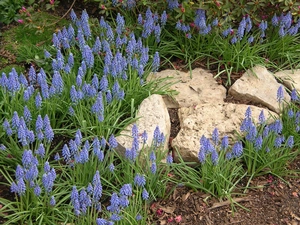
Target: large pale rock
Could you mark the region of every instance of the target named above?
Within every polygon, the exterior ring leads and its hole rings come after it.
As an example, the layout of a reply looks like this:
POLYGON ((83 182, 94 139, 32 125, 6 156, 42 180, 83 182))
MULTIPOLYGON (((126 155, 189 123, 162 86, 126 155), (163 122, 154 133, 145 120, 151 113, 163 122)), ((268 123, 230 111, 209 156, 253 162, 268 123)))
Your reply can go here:
MULTIPOLYGON (((148 79, 152 79, 172 77, 172 82, 175 82, 170 88, 178 92, 178 95, 175 95, 173 99, 168 96, 164 96, 165 102, 168 108, 178 108, 185 107, 212 102, 223 102, 223 100, 226 96, 226 89, 215 81, 212 74, 202 69, 198 68, 188 72, 184 72, 173 70, 164 70, 160 72, 151 75, 148 79)), ((170 83, 170 80, 165 81, 170 83)))
MULTIPOLYGON (((172 140, 172 147, 177 149, 184 161, 191 162, 198 162, 198 154, 200 146, 200 139, 203 134, 208 138, 211 138, 212 131, 217 127, 222 138, 226 134, 232 142, 237 131, 239 131, 241 123, 245 117, 245 112, 249 105, 226 103, 209 103, 207 104, 202 104, 195 107, 184 107, 178 110, 181 129, 177 136, 172 140)), ((264 109, 254 106, 250 106, 254 122, 257 123, 259 115, 262 109, 266 118, 271 116, 275 117, 277 114, 267 109, 264 109)), ((175 161, 178 161, 179 156, 175 152, 175 161)), ((269 122, 274 121, 270 117, 269 122)))
POLYGON ((300 69, 296 70, 286 70, 280 71, 274 74, 274 76, 281 80, 282 80, 283 84, 290 90, 292 90, 295 88, 299 93, 300 91, 300 69))
MULTIPOLYGON (((229 89, 229 94, 233 96, 234 98, 239 99, 251 101, 257 104, 260 104, 266 107, 275 112, 279 113, 282 108, 277 101, 277 91, 280 85, 276 80, 273 74, 266 69, 265 67, 261 66, 256 66, 253 68, 248 70, 243 74, 241 78, 236 81, 229 89)), ((284 97, 286 102, 290 102, 290 97, 284 89, 284 97)))
MULTIPOLYGON (((165 104, 161 95, 154 94, 143 100, 140 106, 136 117, 139 119, 136 122, 138 129, 140 134, 146 130, 148 135, 148 139, 146 142, 146 146, 151 146, 153 139, 153 134, 156 127, 158 125, 160 130, 165 136, 164 150, 168 148, 168 142, 170 134, 170 126, 171 128, 170 120, 167 108, 165 104)), ((116 139, 118 143, 116 150, 120 155, 124 155, 126 148, 131 149, 132 145, 132 131, 133 123, 124 129, 116 139)), ((141 138, 140 140, 140 151, 143 145, 141 138)))

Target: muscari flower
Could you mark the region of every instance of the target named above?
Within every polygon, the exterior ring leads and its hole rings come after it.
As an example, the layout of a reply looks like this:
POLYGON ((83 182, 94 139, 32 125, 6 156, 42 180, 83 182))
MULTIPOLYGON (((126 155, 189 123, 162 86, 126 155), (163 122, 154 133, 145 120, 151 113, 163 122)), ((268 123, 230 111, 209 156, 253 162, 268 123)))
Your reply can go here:
POLYGON ((53 35, 52 42, 55 48, 56 47, 58 50, 60 47, 60 42, 55 32, 53 35))
POLYGON ((179 7, 179 5, 178 0, 167 0, 168 5, 168 9, 172 10, 179 7))
POLYGON ((217 165, 219 157, 217 152, 215 149, 211 154, 211 158, 213 165, 217 165))
POLYGON ((38 196, 36 197, 40 196, 41 192, 41 187, 38 185, 37 184, 34 188, 34 192, 35 196, 38 196))
POLYGON ((259 122, 260 124, 264 124, 266 120, 264 115, 264 111, 262 109, 259 115, 259 122))
POLYGON ((246 140, 250 141, 254 141, 255 138, 257 134, 257 129, 256 127, 252 122, 247 132, 246 136, 246 140))
POLYGON ((24 195, 26 191, 26 186, 24 181, 23 178, 19 179, 16 184, 14 181, 11 186, 11 192, 16 193, 20 196, 24 195))
POLYGON ((289 109, 288 112, 288 116, 289 118, 293 118, 294 115, 294 111, 291 109, 289 109))
POLYGON ((88 68, 92 68, 94 64, 94 57, 92 49, 87 45, 85 45, 82 53, 83 57, 83 59, 84 59, 86 63, 88 68))
POLYGON ((139 214, 136 215, 136 220, 138 221, 142 220, 142 216, 139 214))
POLYGON ((222 139, 221 144, 221 149, 226 150, 228 148, 229 144, 228 136, 224 136, 222 139))
POLYGON ((149 198, 149 194, 145 188, 144 188, 142 192, 142 199, 144 200, 148 200, 149 198))
POLYGON ((259 135, 255 140, 254 146, 256 150, 260 150, 262 147, 263 140, 261 135, 259 135))
POLYGON ((231 44, 235 44, 237 41, 238 40, 236 35, 234 35, 231 40, 230 39, 231 44))
POLYGON ((61 94, 63 91, 64 83, 63 85, 63 80, 59 72, 58 71, 54 71, 54 72, 52 80, 52 84, 55 89, 55 93, 57 94, 61 94))
POLYGON ((166 158, 166 161, 168 165, 172 164, 173 162, 173 158, 171 153, 169 153, 166 158))
POLYGON ((219 141, 219 133, 217 128, 216 127, 213 131, 212 136, 212 140, 215 145, 217 145, 219 141))
POLYGON ((233 158, 232 152, 227 152, 225 156, 226 159, 229 160, 233 158))
POLYGON ((55 206, 56 202, 54 196, 51 196, 50 199, 50 206, 55 206))
POLYGON ((293 136, 289 136, 287 140, 286 144, 288 148, 293 148, 294 142, 294 137, 293 136))
POLYGON ((222 33, 223 37, 225 37, 226 38, 229 34, 233 32, 233 30, 230 26, 229 28, 223 31, 222 33))
POLYGON ((120 192, 120 194, 126 196, 132 196, 132 188, 131 184, 125 184, 121 187, 120 192))
POLYGON ((42 105, 42 98, 40 94, 40 92, 38 92, 35 99, 35 104, 37 109, 40 109, 42 105))
POLYGON ((293 89, 291 93, 291 100, 294 101, 294 102, 299 100, 298 94, 296 89, 293 89))
POLYGON ((62 150, 62 155, 65 161, 65 162, 69 162, 71 158, 70 150, 69 149, 67 145, 65 143, 62 150))
POLYGON ((134 184, 138 186, 139 187, 144 187, 146 183, 146 180, 144 175, 140 174, 136 174, 134 178, 134 184))
POLYGON ((284 94, 283 87, 281 84, 277 91, 277 100, 280 104, 284 99, 284 94))
POLYGON ((237 31, 237 36, 240 41, 243 37, 245 32, 246 26, 246 20, 244 16, 240 23, 237 31))
POLYGON ((46 59, 51 57, 51 54, 46 50, 44 50, 44 55, 46 59))
POLYGON ((118 143, 113 134, 111 134, 110 138, 109 136, 109 141, 108 142, 111 149, 116 148, 118 145, 118 143))
POLYGON ((271 22, 272 20, 272 25, 276 27, 277 25, 278 27, 279 22, 278 18, 276 14, 274 14, 274 17, 273 15, 271 22))
POLYGON ((160 60, 159 53, 157 52, 155 52, 153 59, 152 66, 152 70, 153 72, 157 72, 159 68, 160 64, 160 60))
POLYGON ((96 224, 99 225, 107 225, 108 223, 109 222, 105 219, 101 218, 97 218, 96 220, 96 224))
POLYGON ((121 220, 121 216, 115 213, 114 213, 110 216, 110 220, 113 221, 120 221, 121 220))
POLYGON ((241 141, 237 142, 233 145, 232 150, 232 154, 236 157, 240 157, 243 153, 243 147, 241 142, 239 142, 241 141))
POLYGON ((215 18, 212 22, 212 26, 218 26, 218 22, 219 24, 218 18, 215 18))
POLYGON ((84 145, 83 147, 79 154, 79 163, 83 164, 87 162, 88 162, 89 158, 88 150, 84 145))
POLYGON ((156 162, 152 162, 150 169, 151 173, 154 174, 155 174, 157 169, 156 162))
POLYGON ((93 104, 91 109, 92 113, 98 114, 102 114, 104 113, 104 109, 103 102, 102 92, 99 92, 97 96, 97 98, 94 104, 93 104))
POLYGON ((144 145, 145 144, 148 138, 148 136, 146 130, 144 130, 144 131, 141 135, 144 145))
POLYGON ((110 205, 108 207, 107 205, 107 210, 110 212, 118 212, 120 211, 119 206, 119 202, 120 204, 119 198, 117 194, 117 193, 114 192, 111 197, 110 201, 110 205))
POLYGON ((251 44, 254 40, 254 38, 252 34, 248 39, 248 43, 251 44))
POLYGON ((281 143, 282 144, 284 140, 283 136, 277 136, 275 140, 274 141, 274 147, 278 148, 281 147, 281 143))
POLYGON ((278 32, 279 32, 279 36, 282 37, 284 37, 286 34, 286 30, 285 32, 284 26, 281 25, 278 32))
POLYGON ((15 173, 15 177, 17 181, 18 180, 22 178, 24 178, 24 169, 21 167, 23 166, 17 165, 15 173))
POLYGON ((58 152, 57 152, 54 157, 55 162, 56 161, 59 161, 60 160, 60 156, 58 152))
POLYGON ((11 122, 11 126, 13 129, 17 129, 19 126, 20 120, 17 112, 15 111, 14 110, 13 116, 11 122))
POLYGON ((246 110, 245 114, 245 118, 250 119, 251 119, 252 115, 251 109, 249 105, 248 108, 246 110))
POLYGON ((35 153, 41 157, 42 158, 44 158, 45 154, 45 149, 43 143, 40 143, 39 148, 38 146, 38 150, 37 148, 35 153))
POLYGON ((50 142, 52 141, 54 137, 54 133, 50 124, 50 121, 48 115, 46 115, 44 119, 44 124, 45 136, 47 141, 50 142))
POLYGON ((109 166, 109 171, 112 172, 114 171, 115 167, 113 163, 112 162, 109 166))

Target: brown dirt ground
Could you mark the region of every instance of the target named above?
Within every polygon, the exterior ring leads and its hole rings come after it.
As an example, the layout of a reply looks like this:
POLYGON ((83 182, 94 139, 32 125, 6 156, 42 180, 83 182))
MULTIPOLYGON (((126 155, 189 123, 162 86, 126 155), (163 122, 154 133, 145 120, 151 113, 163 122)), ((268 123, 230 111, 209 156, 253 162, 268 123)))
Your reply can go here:
MULTIPOLYGON (((246 225, 295 225, 300 224, 300 180, 298 174, 293 178, 285 178, 286 183, 277 178, 270 176, 266 176, 255 178, 250 185, 256 188, 248 189, 246 193, 233 198, 244 207, 242 208, 237 205, 233 208, 229 201, 223 201, 221 202, 205 193, 198 191, 194 191, 186 187, 177 186, 174 191, 166 199, 159 199, 151 204, 149 208, 149 224, 158 224, 162 225, 166 224, 205 225, 225 225, 229 224, 246 225)), ((177 109, 169 109, 170 118, 172 127, 170 141, 175 138, 180 129, 180 125, 177 113, 177 109)), ((97 16, 95 5, 91 5, 83 4, 82 1, 77 1, 74 6, 75 11, 79 12, 86 7, 89 14, 97 16)), ((4 177, 0 175, 0 197, 9 199, 13 199, 8 186, 1 185, 1 182, 5 182, 4 177)), ((55 11, 56 14, 63 15, 73 1, 67 0, 62 3, 61 10, 55 11)), ((300 170, 300 156, 291 165, 291 169, 300 170)), ((15 57, 0 49, 0 54, 5 54, 12 64, 15 60, 15 57)), ((226 82, 226 75, 224 74, 217 79, 218 83, 223 86, 226 82)), ((251 102, 245 102, 237 101, 230 96, 224 100, 230 102, 251 104, 251 102)), ((176 63, 177 69, 183 69, 182 63, 179 59, 176 63)), ((241 74, 235 74, 231 77, 233 82, 240 77, 241 74)), ((198 62, 193 66, 203 67, 202 62, 198 62)), ((167 188, 169 190, 173 189, 174 184, 169 184, 167 188)), ((0 218, 0 224, 4 222, 3 218, 0 218)), ((240 187, 243 187, 244 183, 240 183, 240 187)), ((10 27, 5 27, 2 29, 7 29, 10 27)), ((214 68, 210 69, 214 72, 214 68)))

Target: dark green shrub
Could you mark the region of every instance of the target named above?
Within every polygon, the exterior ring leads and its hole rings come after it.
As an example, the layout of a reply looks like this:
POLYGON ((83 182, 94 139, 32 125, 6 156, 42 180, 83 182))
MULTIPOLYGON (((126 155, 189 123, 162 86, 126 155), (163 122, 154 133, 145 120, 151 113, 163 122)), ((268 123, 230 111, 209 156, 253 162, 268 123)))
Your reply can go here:
POLYGON ((21 8, 24 3, 24 0, 1 0, 0 3, 0 10, 1 14, 0 19, 0 23, 8 24, 10 23, 17 18, 17 11, 21 8))

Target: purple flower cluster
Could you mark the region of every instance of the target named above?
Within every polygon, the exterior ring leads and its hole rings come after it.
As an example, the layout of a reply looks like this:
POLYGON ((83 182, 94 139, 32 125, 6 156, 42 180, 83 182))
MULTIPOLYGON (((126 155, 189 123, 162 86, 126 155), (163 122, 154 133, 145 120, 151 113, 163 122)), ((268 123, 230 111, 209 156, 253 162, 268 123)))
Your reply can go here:
MULTIPOLYGON (((24 108, 24 112, 23 116, 19 116, 17 112, 15 111, 12 118, 10 123, 7 119, 4 120, 3 125, 4 130, 8 136, 12 136, 14 134, 17 136, 18 140, 21 144, 23 146, 28 146, 36 141, 40 141, 41 142, 45 140, 46 142, 50 142, 52 141, 54 137, 54 133, 52 129, 48 115, 47 114, 43 120, 39 114, 36 121, 36 128, 34 133, 34 131, 29 129, 28 127, 30 124, 31 120, 32 120, 30 111, 26 105, 24 108)), ((42 153, 41 156, 43 155, 42 153)))
MULTIPOLYGON (((284 142, 286 143, 285 145, 289 148, 293 148, 294 141, 293 136, 289 136, 287 141, 282 133, 283 127, 281 120, 275 120, 272 124, 265 125, 265 118, 262 111, 259 116, 258 121, 259 119, 259 124, 264 128, 259 132, 252 119, 251 114, 251 110, 249 106, 246 112, 245 117, 242 123, 240 129, 244 134, 245 138, 248 143, 253 145, 254 149, 257 151, 263 150, 268 153, 271 147, 279 148, 283 146, 284 142), (269 145, 273 142, 273 146, 269 145)), ((282 95, 280 87, 278 97, 280 101, 282 95)), ((290 117, 293 118, 294 114, 290 117)), ((300 117, 300 112, 299 115, 300 117)))
POLYGON ((102 187, 99 170, 97 170, 93 178, 93 180, 86 188, 82 188, 79 192, 76 186, 73 186, 71 194, 71 202, 74 209, 74 213, 76 216, 85 215, 90 207, 93 207, 99 211, 101 210, 101 206, 100 199, 102 195, 102 187))
MULTIPOLYGON (((63 44, 62 42, 65 38, 70 46, 78 45, 82 58, 81 65, 77 70, 76 84, 71 84, 70 97, 72 103, 69 109, 72 116, 76 113, 75 106, 82 101, 90 101, 91 98, 94 103, 91 108, 92 112, 96 117, 101 123, 105 118, 105 106, 115 100, 123 100, 126 94, 120 85, 120 80, 125 81, 129 78, 128 73, 132 73, 137 72, 140 79, 140 83, 143 84, 143 77, 146 65, 149 63, 149 48, 143 46, 141 37, 137 39, 133 32, 128 35, 126 30, 124 17, 118 14, 116 20, 118 25, 114 30, 101 16, 100 23, 100 34, 96 37, 94 43, 91 38, 87 12, 83 11, 81 18, 78 18, 72 9, 71 14, 72 20, 77 29, 74 29, 71 24, 68 29, 64 28, 53 36, 53 43, 57 50, 56 58, 52 60, 52 66, 56 76, 62 71, 68 74, 72 73, 74 62, 74 58, 71 52, 67 61, 65 60, 61 50, 63 44), (102 76, 94 73, 91 80, 87 75, 89 70, 94 68, 95 64, 99 65, 99 56, 101 63, 104 63, 102 76), (91 41, 94 45, 90 45, 91 41), (125 50, 125 55, 122 51, 125 50)), ((159 15, 153 14, 149 8, 146 14, 144 29, 144 36, 153 32, 158 42, 161 31, 159 23, 159 15)), ((154 54, 152 66, 152 70, 157 72, 160 63, 159 53, 154 54)), ((53 89, 60 93, 62 89, 63 85, 60 79, 55 79, 54 85, 53 89)), ((165 11, 161 16, 161 25, 165 25, 167 16, 165 11)), ((127 2, 129 8, 135 4, 135 1, 127 2)))
POLYGON ((280 37, 283 37, 287 35, 295 36, 299 31, 300 25, 300 20, 299 18, 297 22, 293 22, 293 20, 291 12, 288 12, 285 14, 282 13, 279 17, 275 14, 272 19, 272 25, 276 27, 279 27, 278 33, 280 37))
POLYGON ((173 10, 179 7, 179 3, 178 0, 167 0, 168 7, 167 5, 168 9, 173 10))
POLYGON ((141 24, 143 28, 142 32, 142 36, 143 38, 147 38, 152 34, 154 34, 155 39, 158 44, 160 42, 161 30, 165 25, 167 21, 167 14, 165 10, 160 16, 156 13, 153 13, 149 7, 146 12, 145 14, 145 18, 140 14, 138 15, 138 19, 137 21, 140 26, 141 24))
MULTIPOLYGON (((22 156, 22 165, 18 165, 16 168, 15 175, 16 181, 12 182, 11 187, 11 191, 19 195, 20 196, 24 195, 27 189, 32 189, 34 194, 37 196, 40 196, 42 192, 42 187, 41 189, 40 181, 42 181, 42 186, 46 194, 49 196, 53 188, 54 182, 56 178, 56 173, 54 169, 50 165, 48 161, 45 162, 44 167, 44 172, 42 173, 42 177, 39 177, 39 168, 38 170, 39 163, 37 158, 31 150, 25 150, 22 156)), ((51 196, 49 204, 52 206, 55 205, 55 200, 53 196, 51 196)))
MULTIPOLYGON (((80 130, 76 130, 75 138, 70 140, 69 144, 65 144, 62 149, 62 155, 64 162, 72 167, 76 165, 77 164, 84 164, 88 162, 90 157, 90 151, 92 148, 92 156, 95 156, 101 163, 104 159, 104 151, 106 148, 107 144, 106 140, 102 137, 100 141, 97 136, 93 140, 92 145, 87 139, 83 144, 82 138, 83 138, 80 130)), ((110 149, 116 148, 117 144, 118 144, 113 134, 109 137, 108 145, 110 149)))
POLYGON ((140 139, 138 128, 136 124, 134 124, 132 128, 132 138, 133 136, 132 147, 129 149, 128 147, 125 151, 125 156, 130 162, 134 162, 137 156, 140 149, 140 142, 139 137, 140 139))
MULTIPOLYGON (((122 218, 121 212, 126 208, 129 206, 130 202, 129 203, 129 199, 133 194, 132 185, 130 184, 124 184, 120 189, 119 193, 114 192, 111 196, 110 203, 106 208, 111 214, 109 218, 110 219, 98 218, 96 220, 96 224, 99 225, 107 224, 112 223, 112 224, 117 221, 120 221, 122 218)), ((137 174, 135 178, 135 185, 142 188, 143 190, 141 194, 142 194, 142 196, 143 200, 147 200, 149 198, 149 194, 144 187, 145 183, 146 183, 145 178, 143 175, 137 174)))
POLYGON ((207 24, 206 19, 205 10, 199 9, 196 10, 196 15, 194 21, 195 26, 199 29, 199 34, 202 35, 206 35, 210 32, 212 27, 211 24, 207 24))
POLYGON ((227 151, 226 154, 225 155, 227 160, 229 160, 233 158, 238 158, 242 156, 243 152, 243 147, 241 142, 239 141, 234 144, 231 150, 232 151, 228 151, 227 150, 229 146, 228 136, 224 136, 221 141, 220 139, 219 141, 219 133, 217 128, 215 128, 212 133, 212 141, 203 135, 200 140, 200 149, 198 153, 198 159, 201 164, 207 163, 206 162, 206 156, 210 156, 212 164, 217 166, 219 159, 219 154, 223 151, 227 151))
POLYGON ((201 164, 204 164, 206 161, 206 156, 209 155, 211 156, 211 160, 214 166, 218 164, 219 156, 215 145, 211 143, 211 141, 203 135, 200 140, 200 149, 198 153, 198 158, 201 164))

